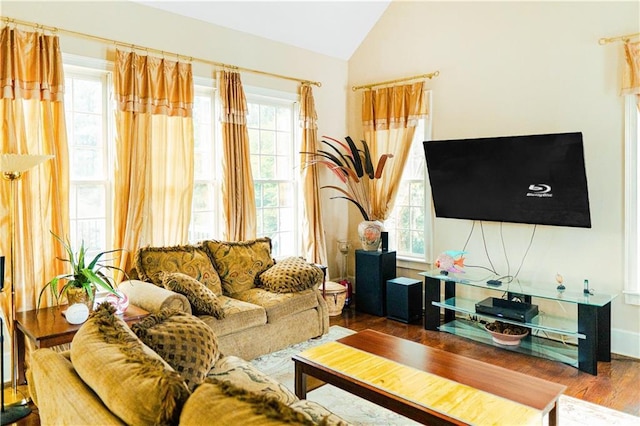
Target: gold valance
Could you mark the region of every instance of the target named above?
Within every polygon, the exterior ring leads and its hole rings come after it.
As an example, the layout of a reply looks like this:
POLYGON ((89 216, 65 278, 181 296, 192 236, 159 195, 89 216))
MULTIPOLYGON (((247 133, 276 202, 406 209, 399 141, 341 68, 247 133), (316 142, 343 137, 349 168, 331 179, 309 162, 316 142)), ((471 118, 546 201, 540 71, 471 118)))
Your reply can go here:
POLYGON ((35 32, 27 32, 5 27, 0 30, 0 45, 2 49, 0 53, 0 97, 8 99, 19 99, 60 101, 64 100, 64 76, 58 37, 35 32))
POLYGON ((407 127, 413 127, 417 124, 417 120, 428 115, 428 108, 424 90, 424 82, 418 82, 416 83, 386 87, 376 89, 368 90, 363 93, 363 102, 362 115, 363 125, 365 130, 382 130, 407 127))
POLYGON ((626 63, 621 92, 623 94, 640 94, 640 42, 634 42, 628 41, 624 43, 625 59, 625 63, 626 63))
POLYGON ((176 62, 146 55, 142 56, 135 53, 116 50, 116 66, 121 68, 115 74, 116 78, 114 79, 116 95, 119 110, 133 112, 157 114, 171 116, 188 117, 192 116, 194 93, 192 72, 190 63, 176 62))

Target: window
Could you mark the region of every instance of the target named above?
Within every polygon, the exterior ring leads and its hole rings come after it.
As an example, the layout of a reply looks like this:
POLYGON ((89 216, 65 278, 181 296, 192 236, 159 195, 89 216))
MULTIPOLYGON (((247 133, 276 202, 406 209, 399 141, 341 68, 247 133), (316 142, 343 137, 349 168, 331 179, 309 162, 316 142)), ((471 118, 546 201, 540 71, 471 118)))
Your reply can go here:
MULTIPOLYGON (((71 243, 76 248, 83 240, 88 248, 95 251, 112 248, 112 167, 115 148, 114 115, 116 106, 111 103, 112 74, 108 69, 108 64, 66 55, 65 60, 66 89, 65 102, 71 173, 70 194, 71 243)), ((276 93, 252 89, 254 94, 248 93, 248 127, 257 212, 257 235, 271 237, 273 245, 273 256, 280 257, 299 254, 298 213, 300 209, 298 193, 298 170, 297 165, 299 146, 297 130, 297 95, 276 93)), ((194 189, 191 220, 189 228, 189 242, 196 242, 204 239, 221 238, 223 220, 220 176, 222 152, 220 126, 216 112, 218 100, 211 79, 196 79, 193 116, 194 130, 194 189)))
POLYGON ((423 141, 430 140, 430 117, 420 120, 416 129, 410 152, 405 165, 393 211, 384 224, 386 229, 389 233, 389 239, 390 249, 396 250, 398 256, 417 261, 426 261, 431 258, 431 213, 430 190, 427 179, 426 166, 423 147, 423 141))
POLYGON ((106 71, 99 71, 65 65, 65 113, 69 151, 70 189, 70 240, 73 247, 79 247, 83 241, 90 254, 111 247, 111 201, 110 162, 112 134, 110 118, 112 115, 108 107, 110 76, 106 71))
POLYGON ((254 183, 256 204, 257 236, 266 236, 272 239, 272 253, 275 258, 299 254, 298 214, 298 192, 296 165, 298 146, 294 123, 297 122, 295 102, 267 97, 247 95, 249 113, 247 119, 250 146, 251 164, 254 183))
POLYGON ((221 156, 216 154, 217 148, 215 141, 221 139, 216 135, 218 128, 215 113, 215 90, 196 86, 193 112, 194 134, 194 191, 193 195, 191 220, 189 228, 189 241, 193 243, 203 240, 217 238, 221 235, 221 217, 220 210, 221 200, 216 194, 220 194, 220 183, 216 176, 221 156))
MULTIPOLYGON (((272 240, 273 248, 272 252, 275 257, 280 257, 297 254, 299 248, 297 227, 299 210, 296 165, 298 147, 296 131, 296 102, 292 99, 247 93, 248 114, 247 123, 250 145, 251 163, 256 201, 257 236, 269 236, 272 240)), ((194 242, 211 238, 218 238, 222 235, 221 186, 219 175, 222 153, 220 128, 215 111, 217 100, 214 90, 197 86, 194 104, 195 166, 195 178, 189 241, 194 242)))
POLYGON ((640 151, 637 147, 640 139, 640 113, 636 104, 636 95, 626 95, 625 111, 626 115, 625 124, 626 156, 625 154, 626 186, 625 230, 626 246, 625 260, 626 268, 625 301, 629 304, 640 305, 640 273, 638 264, 640 263, 640 207, 639 203, 640 197, 640 151))

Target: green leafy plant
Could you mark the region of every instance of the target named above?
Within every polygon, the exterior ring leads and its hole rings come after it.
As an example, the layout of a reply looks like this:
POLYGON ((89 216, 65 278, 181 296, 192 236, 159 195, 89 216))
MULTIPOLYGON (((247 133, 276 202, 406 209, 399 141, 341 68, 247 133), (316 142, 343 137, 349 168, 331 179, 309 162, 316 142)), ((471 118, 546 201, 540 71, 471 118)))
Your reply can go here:
POLYGON ((371 203, 371 187, 374 180, 381 178, 385 166, 388 159, 393 157, 392 153, 382 154, 374 165, 367 142, 362 140, 362 148, 358 148, 350 136, 345 137, 346 143, 323 135, 330 141, 321 140, 329 149, 320 149, 316 152, 301 152, 308 157, 306 165, 318 164, 325 166, 335 174, 344 184, 344 188, 332 185, 323 186, 322 189, 327 188, 339 191, 343 196, 332 197, 332 199, 340 198, 345 199, 354 204, 359 210, 365 220, 378 220, 373 213, 373 207, 371 203))
POLYGON ((39 308, 43 294, 48 289, 58 304, 60 299, 66 295, 70 288, 81 288, 88 294, 92 301, 94 296, 93 288, 100 288, 116 295, 114 279, 104 273, 107 270, 119 271, 126 275, 124 271, 117 267, 103 263, 100 263, 101 259, 105 262, 104 256, 117 252, 124 251, 124 249, 116 249, 99 252, 88 264, 86 259, 87 251, 83 241, 78 252, 74 253, 69 240, 64 240, 57 235, 51 232, 54 238, 62 244, 68 257, 66 258, 56 258, 64 262, 68 262, 71 266, 71 272, 59 275, 50 280, 41 290, 38 298, 37 307, 39 308), (61 281, 66 281, 60 288, 59 285, 61 281))

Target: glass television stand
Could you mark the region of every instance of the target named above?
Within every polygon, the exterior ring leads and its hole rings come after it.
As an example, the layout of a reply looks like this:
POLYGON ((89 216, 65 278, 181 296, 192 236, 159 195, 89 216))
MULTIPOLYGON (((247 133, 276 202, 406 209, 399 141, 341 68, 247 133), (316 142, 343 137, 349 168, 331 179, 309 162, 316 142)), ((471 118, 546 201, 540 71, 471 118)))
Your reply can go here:
POLYGON ((466 271, 462 273, 449 273, 445 275, 439 269, 419 273, 425 277, 424 308, 424 326, 426 330, 442 331, 506 349, 562 362, 573 366, 582 371, 597 375, 597 361, 611 362, 611 302, 617 295, 595 293, 589 294, 573 291, 558 291, 552 281, 544 286, 527 286, 517 282, 505 283, 498 287, 487 284, 488 280, 498 278, 488 272, 466 271), (543 299, 577 305, 577 320, 560 316, 549 315, 540 310, 540 313, 527 322, 518 321, 476 312, 475 305, 479 300, 455 296, 458 285, 473 287, 493 291, 492 296, 500 298, 505 294, 510 301, 515 297, 526 303, 537 303, 543 299), (531 332, 518 346, 505 346, 494 343, 491 336, 484 328, 484 323, 493 320, 529 328, 531 332), (548 332, 577 339, 577 345, 548 338, 548 332), (441 321, 441 310, 444 310, 444 322, 441 321), (444 283, 444 301, 441 297, 444 283))

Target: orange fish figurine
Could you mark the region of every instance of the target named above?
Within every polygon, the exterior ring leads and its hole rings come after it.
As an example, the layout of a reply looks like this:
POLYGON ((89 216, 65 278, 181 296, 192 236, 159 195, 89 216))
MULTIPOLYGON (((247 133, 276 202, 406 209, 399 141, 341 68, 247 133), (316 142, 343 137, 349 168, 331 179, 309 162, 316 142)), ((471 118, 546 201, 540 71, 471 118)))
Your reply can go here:
POLYGON ((465 251, 456 251, 450 250, 442 253, 438 256, 434 264, 436 268, 440 269, 442 273, 446 272, 463 273, 464 263, 465 258, 464 257, 465 251))

